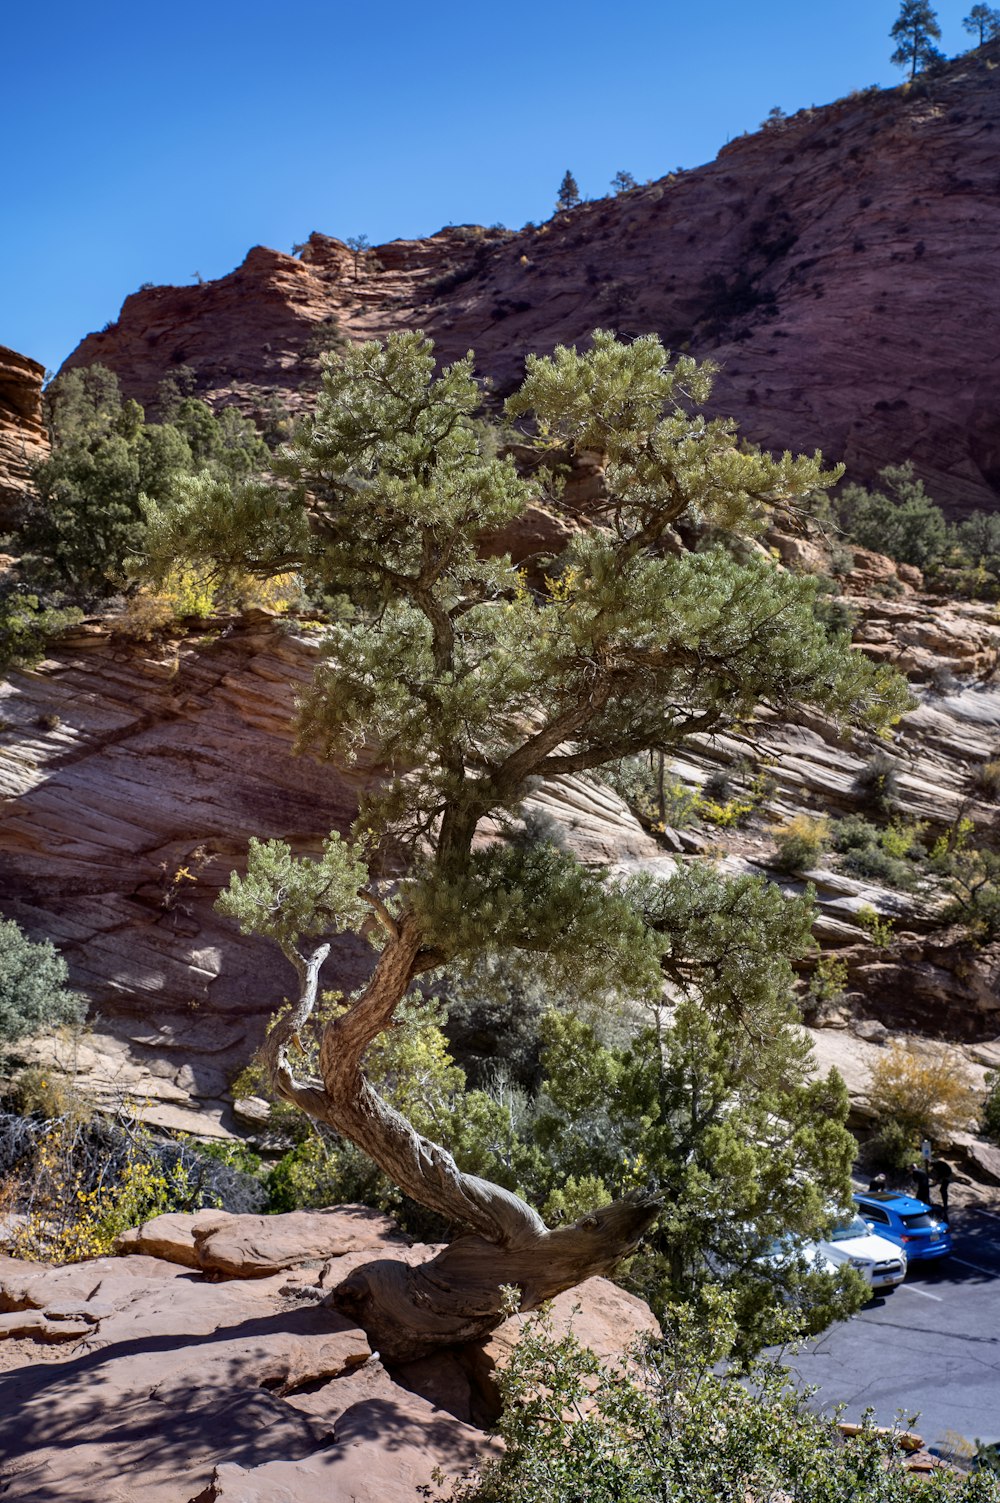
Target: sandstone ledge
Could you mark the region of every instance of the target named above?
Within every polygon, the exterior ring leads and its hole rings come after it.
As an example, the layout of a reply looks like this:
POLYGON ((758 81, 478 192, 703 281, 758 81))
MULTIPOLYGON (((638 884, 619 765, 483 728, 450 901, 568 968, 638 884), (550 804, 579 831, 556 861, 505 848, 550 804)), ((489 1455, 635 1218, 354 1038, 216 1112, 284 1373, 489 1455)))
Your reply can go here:
MULTIPOLYGON (((517 1343, 521 1321, 512 1319, 488 1343, 425 1361, 417 1372, 389 1374, 360 1330, 324 1307, 313 1264, 322 1256, 324 1286, 342 1277, 359 1257, 398 1256, 422 1262, 434 1249, 409 1247, 384 1217, 361 1206, 264 1218, 199 1213, 151 1221, 129 1245, 160 1245, 171 1261, 140 1251, 59 1268, 0 1258, 0 1397, 0 1492, 12 1503, 76 1503, 93 1498, 142 1499, 142 1503, 227 1500, 231 1503, 325 1503, 350 1496, 371 1503, 411 1503, 437 1466, 450 1476, 466 1469, 492 1445, 472 1416, 485 1419, 496 1410, 490 1375, 517 1343), (190 1248, 208 1247, 223 1231, 229 1243, 229 1277, 190 1267, 190 1248), (281 1271, 262 1274, 263 1246, 281 1271), (238 1266, 234 1249, 246 1249, 246 1262, 238 1266)), ((555 1301, 553 1318, 608 1360, 655 1325, 647 1307, 605 1280, 593 1279, 555 1301)))

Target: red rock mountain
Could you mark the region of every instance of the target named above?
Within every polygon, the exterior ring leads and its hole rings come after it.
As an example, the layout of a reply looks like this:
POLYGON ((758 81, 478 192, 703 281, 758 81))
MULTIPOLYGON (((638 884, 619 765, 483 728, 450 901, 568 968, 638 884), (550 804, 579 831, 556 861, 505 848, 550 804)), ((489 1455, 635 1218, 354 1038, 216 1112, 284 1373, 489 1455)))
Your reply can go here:
POLYGON ((353 341, 403 328, 424 328, 447 360, 475 348, 479 367, 503 394, 519 380, 525 352, 583 339, 597 325, 628 334, 655 330, 668 345, 720 363, 715 409, 737 416, 747 437, 773 448, 815 449, 846 463, 852 477, 869 481, 883 465, 912 457, 933 495, 952 512, 995 507, 1000 496, 1000 405, 996 400, 1000 335, 1000 42, 958 58, 938 78, 891 90, 866 90, 823 108, 808 110, 730 143, 713 163, 573 210, 516 233, 460 225, 421 241, 395 241, 358 258, 340 241, 315 233, 297 256, 256 246, 235 272, 201 286, 144 288, 126 299, 118 322, 84 340, 66 364, 104 363, 118 372, 128 394, 153 405, 159 380, 178 365, 195 369, 198 391, 253 407, 265 392, 306 393, 317 381, 316 346, 334 331, 353 341))

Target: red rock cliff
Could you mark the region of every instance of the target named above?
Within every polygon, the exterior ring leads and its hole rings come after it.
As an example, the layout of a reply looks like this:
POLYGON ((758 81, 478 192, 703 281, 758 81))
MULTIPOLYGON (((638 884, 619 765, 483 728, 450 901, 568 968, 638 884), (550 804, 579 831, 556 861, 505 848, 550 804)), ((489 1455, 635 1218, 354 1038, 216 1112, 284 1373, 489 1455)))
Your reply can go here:
POLYGON ((584 338, 594 326, 659 333, 668 344, 720 362, 716 409, 737 415, 748 437, 775 448, 814 449, 846 462, 853 477, 868 480, 885 464, 911 457, 936 498, 954 512, 995 506, 1000 492, 1000 405, 996 400, 996 352, 1000 344, 1000 285, 994 260, 1000 236, 1000 42, 951 63, 940 78, 905 89, 867 91, 732 142, 708 165, 572 211, 516 233, 453 226, 423 241, 393 241, 357 266, 345 244, 314 234, 299 257, 255 247, 236 271, 204 286, 152 288, 127 297, 117 324, 85 339, 66 364, 106 363, 118 372, 128 393, 149 404, 164 373, 182 364, 195 368, 199 391, 255 405, 262 390, 307 391, 316 384, 315 344, 320 325, 332 319, 352 341, 406 327, 426 328, 447 360, 475 348, 480 368, 504 391, 518 381, 525 353, 584 338))

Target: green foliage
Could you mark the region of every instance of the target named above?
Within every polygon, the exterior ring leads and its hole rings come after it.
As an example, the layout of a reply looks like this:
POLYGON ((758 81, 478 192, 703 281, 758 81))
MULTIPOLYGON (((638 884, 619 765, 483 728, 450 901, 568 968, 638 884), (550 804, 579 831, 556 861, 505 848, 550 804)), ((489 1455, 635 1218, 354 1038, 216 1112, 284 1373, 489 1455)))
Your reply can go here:
POLYGON ((971 838, 974 827, 969 819, 961 819, 954 828, 938 839, 931 853, 929 866, 943 881, 952 898, 942 913, 943 922, 962 924, 975 944, 989 944, 1000 935, 1000 853, 972 845, 971 838))
POLYGON ((849 974, 846 962, 827 952, 823 952, 819 956, 815 967, 809 980, 808 995, 817 1003, 838 1002, 846 992, 849 980, 849 974))
POLYGON ((19 1075, 15 1094, 18 1114, 0 1110, 0 1165, 8 1174, 0 1189, 6 1210, 14 1210, 12 1251, 18 1256, 67 1263, 110 1253, 119 1233, 164 1212, 216 1207, 238 1212, 258 1212, 265 1197, 256 1181, 217 1144, 210 1156, 203 1144, 156 1139, 129 1102, 122 1103, 112 1117, 98 1112, 63 1079, 37 1069, 19 1075))
MULTIPOLYGON (((876 491, 849 484, 829 503, 829 518, 855 543, 922 569, 935 588, 966 597, 996 600, 1000 594, 1000 515, 976 511, 954 525, 927 494, 911 463, 887 468, 881 472, 882 487, 876 491)), ((851 551, 834 542, 831 549, 831 568, 838 577, 851 572, 851 551)), ((821 604, 821 612, 828 615, 828 608, 821 604)))
POLYGON ((197 473, 230 479, 250 474, 267 452, 253 425, 232 407, 215 416, 207 405, 188 395, 184 371, 165 384, 160 395, 165 421, 147 424, 141 406, 121 397, 116 375, 100 366, 68 371, 48 388, 46 417, 52 438, 52 453, 33 468, 33 490, 8 545, 20 556, 18 567, 0 582, 0 668, 30 665, 44 654, 49 639, 80 618, 80 608, 127 588, 126 561, 144 549, 146 525, 145 506, 167 508, 180 478, 197 473))
MULTIPOLYGON (((857 617, 856 612, 849 602, 839 594, 839 587, 836 580, 820 577, 813 609, 817 619, 824 627, 831 637, 851 636, 857 617)), ((853 561, 851 559, 846 568, 849 573, 853 561)))
POLYGON ((879 948, 886 948, 891 942, 893 931, 893 926, 891 920, 882 918, 874 908, 866 905, 858 909, 855 914, 855 918, 860 927, 864 929, 874 944, 879 948))
MULTIPOLYGON (((737 539, 760 531, 777 509, 804 507, 836 477, 815 458, 772 457, 737 441, 734 424, 702 415, 712 371, 684 357, 673 363, 652 336, 625 345, 597 330, 588 349, 528 358, 524 385, 506 404, 505 417, 539 462, 517 470, 482 417, 471 356, 438 372, 429 340, 406 333, 326 360, 315 412, 274 460, 274 479, 198 477, 151 515, 149 551, 161 570, 178 562, 264 577, 296 570, 312 595, 346 602, 324 632, 322 662, 301 704, 301 744, 351 766, 369 789, 351 842, 329 841, 319 862, 296 861, 282 842, 254 843, 247 877, 233 879, 221 907, 245 929, 275 938, 300 966, 299 942, 362 927, 381 874, 403 870, 390 900, 396 922, 420 940, 419 963, 470 975, 495 962, 611 1013, 611 1000, 651 1008, 649 1023, 624 1041, 600 1036, 579 1019, 554 1013, 544 1020, 543 1099, 533 1113, 516 1091, 467 1092, 428 1034, 422 1035, 423 1086, 416 1057, 394 1074, 377 1053, 395 1028, 370 1047, 365 1066, 386 1076, 385 1093, 469 1167, 543 1202, 557 1193, 568 1203, 599 1179, 608 1194, 653 1180, 668 1191, 664 1225, 634 1277, 662 1304, 706 1280, 707 1257, 735 1270, 747 1342, 760 1341, 783 1276, 762 1274, 749 1247, 788 1232, 813 1232, 848 1191, 846 1096, 837 1080, 809 1083, 794 1018, 791 954, 807 942, 810 910, 750 881, 727 883, 712 872, 685 872, 666 884, 585 870, 566 849, 523 825, 523 800, 540 782, 683 746, 688 737, 750 727, 761 704, 779 715, 804 706, 877 730, 909 705, 903 681, 830 636, 813 614, 817 583, 782 571, 737 539), (529 581, 504 557, 483 557, 482 537, 514 521, 529 504, 558 504, 565 457, 584 448, 606 457, 607 497, 594 508, 594 526, 529 581), (661 546, 681 517, 712 527, 716 541, 702 552, 675 555, 661 546), (660 1008, 664 977, 677 998, 670 1015, 660 1008), (506 839, 483 841, 488 820, 506 839)), ((841 1297, 829 1288, 815 1298, 827 1310, 841 1297)), ((295 1172, 315 1169, 303 1147, 295 1172)))
POLYGON ((352 350, 326 369, 315 415, 276 460, 279 483, 194 480, 153 525, 160 554, 262 575, 299 568, 310 589, 348 594, 354 613, 330 624, 320 668, 302 704, 302 742, 347 764, 377 754, 388 775, 366 800, 361 822, 408 854, 412 876, 405 893, 445 956, 470 958, 484 939, 532 952, 548 945, 550 970, 566 965, 577 942, 595 985, 602 956, 608 986, 650 975, 648 956, 609 884, 578 871, 560 853, 520 849, 468 852, 472 833, 482 816, 515 812, 534 778, 589 769, 654 746, 676 745, 690 733, 750 720, 761 701, 779 710, 806 701, 843 718, 881 725, 907 702, 899 679, 829 639, 812 615, 815 584, 719 548, 675 559, 653 551, 664 529, 687 509, 721 526, 758 526, 779 497, 804 497, 829 479, 814 460, 773 459, 735 444, 731 424, 692 418, 687 407, 708 395, 711 374, 685 358, 671 366, 655 338, 624 346, 598 332, 587 354, 559 348, 549 360, 529 359, 524 388, 506 404, 510 419, 530 419, 537 445, 593 447, 609 455, 609 525, 575 541, 545 589, 533 594, 507 560, 481 558, 478 537, 511 521, 536 494, 547 470, 525 479, 496 454, 496 440, 475 415, 480 396, 467 359, 436 375, 430 342, 410 333, 352 350), (436 852, 428 863, 427 833, 434 828, 436 852), (636 940, 627 956, 623 933, 636 940))
POLYGON ((543 1015, 554 1003, 554 990, 507 955, 485 955, 456 975, 449 974, 441 984, 447 1007, 445 1030, 451 1052, 477 1088, 496 1082, 499 1070, 513 1086, 532 1091, 539 1085, 540 1028, 543 1015))
POLYGON ((889 36, 899 44, 890 59, 894 65, 909 69, 911 81, 921 71, 925 71, 942 60, 942 54, 934 44, 942 36, 935 12, 926 0, 902 0, 899 16, 891 29, 889 36))
MULTIPOLYGON (((468 1089, 464 1071, 451 1060, 443 1030, 444 1010, 436 998, 402 1006, 392 1029, 375 1040, 366 1058, 366 1075, 373 1087, 421 1133, 448 1149, 466 1172, 483 1174, 512 1188, 524 1179, 535 1180, 541 1171, 537 1152, 520 1129, 519 1101, 511 1096, 468 1089)), ((412 1235, 440 1238, 445 1228, 413 1203, 357 1149, 324 1127, 307 1131, 300 1113, 274 1102, 273 1125, 300 1139, 266 1175, 271 1212, 362 1201, 394 1214, 412 1235)), ((315 1065, 321 1031, 326 1019, 342 1011, 345 1004, 332 993, 310 1026, 309 1036, 300 1039, 307 1068, 315 1065)), ((272 1097, 259 1065, 242 1074, 236 1089, 272 1097)))
POLYGON ((982 1107, 981 1120, 981 1131, 991 1142, 1000 1145, 1000 1072, 989 1072, 986 1077, 987 1095, 982 1107))
POLYGON ((861 546, 926 570, 944 560, 951 538, 944 514, 927 494, 911 463, 885 468, 880 475, 884 488, 873 492, 857 485, 844 486, 833 504, 840 525, 852 540, 861 546))
POLYGON ((9 1044, 59 1024, 79 1022, 83 1015, 84 1000, 66 988, 67 966, 49 941, 31 942, 14 921, 0 919, 0 1059, 9 1044))
POLYGON ((748 818, 770 791, 771 785, 766 773, 754 773, 749 763, 742 761, 727 769, 720 769, 708 776, 700 792, 670 775, 663 753, 650 753, 645 756, 625 759, 603 770, 602 776, 625 800, 636 815, 656 833, 682 828, 701 822, 721 828, 737 826, 748 818))
POLYGON ((314 860, 294 857, 286 842, 250 840, 246 877, 234 873, 217 903, 218 911, 237 921, 243 933, 257 933, 277 941, 284 948, 297 949, 302 938, 336 934, 358 928, 370 910, 357 894, 369 876, 365 862, 335 832, 325 840, 322 857, 314 860))
POLYGON ((969 14, 963 20, 962 25, 967 32, 977 37, 977 45, 982 46, 988 41, 1000 37, 1000 10, 982 3, 973 4, 969 14))
POLYGON ((617 195, 629 192, 637 187, 636 179, 631 173, 625 170, 619 170, 615 174, 611 182, 612 191, 617 195))
POLYGON ((408 899, 425 935, 448 964, 471 966, 482 956, 515 949, 523 952, 544 982, 561 990, 571 986, 581 999, 600 996, 611 990, 623 996, 657 996, 660 984, 657 941, 625 894, 602 873, 587 870, 571 854, 550 843, 513 843, 475 850, 454 878, 442 872, 407 886, 408 899))
POLYGON ((580 204, 581 198, 577 182, 571 171, 567 169, 560 185, 556 203, 556 211, 561 212, 571 209, 580 204))
POLYGON ((809 1081, 806 1049, 792 1026, 794 974, 789 960, 809 944, 811 905, 784 899, 773 887, 752 878, 726 880, 706 868, 692 867, 665 883, 638 882, 637 902, 646 899, 648 921, 661 938, 665 975, 677 1000, 669 1016, 657 1009, 650 1023, 621 1044, 603 1045, 593 1027, 569 1013, 550 1013, 543 1022, 543 1086, 533 1135, 557 1174, 555 1185, 599 1179, 608 1199, 654 1183, 664 1192, 667 1207, 653 1234, 631 1263, 627 1279, 659 1312, 722 1278, 736 1301, 746 1350, 763 1341, 787 1298, 797 1302, 803 1324, 824 1323, 845 1291, 794 1264, 760 1262, 777 1238, 816 1236, 826 1223, 828 1205, 847 1201, 854 1141, 846 1130, 847 1095, 839 1079, 809 1081))
MULTIPOLYGON (((659 1343, 645 1342, 616 1364, 598 1358, 569 1334, 556 1331, 546 1313, 527 1321, 508 1365, 497 1374, 504 1410, 497 1429, 504 1444, 500 1455, 448 1491, 446 1503, 626 1503, 703 1503, 707 1500, 794 1498, 799 1503, 865 1499, 865 1503, 910 1503, 916 1486, 893 1436, 877 1429, 873 1413, 866 1413, 860 1434, 843 1440, 835 1419, 812 1412, 782 1366, 763 1362, 748 1370, 729 1363, 734 1316, 724 1303, 702 1312, 681 1311, 659 1343)), ((968 1475, 940 1471, 916 1485, 929 1503, 996 1503, 1000 1493, 997 1481, 984 1470, 968 1475)))
POLYGON ((82 618, 80 609, 44 604, 38 593, 31 590, 10 572, 0 577, 0 674, 12 668, 30 667, 45 655, 49 640, 82 618))
POLYGON ((851 874, 901 890, 911 890, 916 884, 928 853, 922 841, 926 826, 919 823, 907 825, 899 821, 880 827, 860 815, 852 815, 835 821, 832 838, 833 848, 841 855, 841 867, 851 874))

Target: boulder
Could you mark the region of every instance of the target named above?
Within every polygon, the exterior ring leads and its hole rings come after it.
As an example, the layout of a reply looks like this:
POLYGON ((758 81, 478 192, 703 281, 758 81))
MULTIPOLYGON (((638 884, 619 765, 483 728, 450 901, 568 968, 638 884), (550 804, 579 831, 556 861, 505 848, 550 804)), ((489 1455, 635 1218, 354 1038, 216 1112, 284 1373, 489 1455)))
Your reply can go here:
POLYGON ((364 1206, 347 1206, 328 1210, 300 1211, 271 1216, 236 1215, 214 1210, 162 1215, 120 1236, 115 1249, 124 1254, 141 1253, 196 1268, 226 1279, 262 1278, 303 1265, 318 1265, 356 1253, 369 1255, 394 1245, 404 1252, 408 1245, 389 1216, 364 1206))

